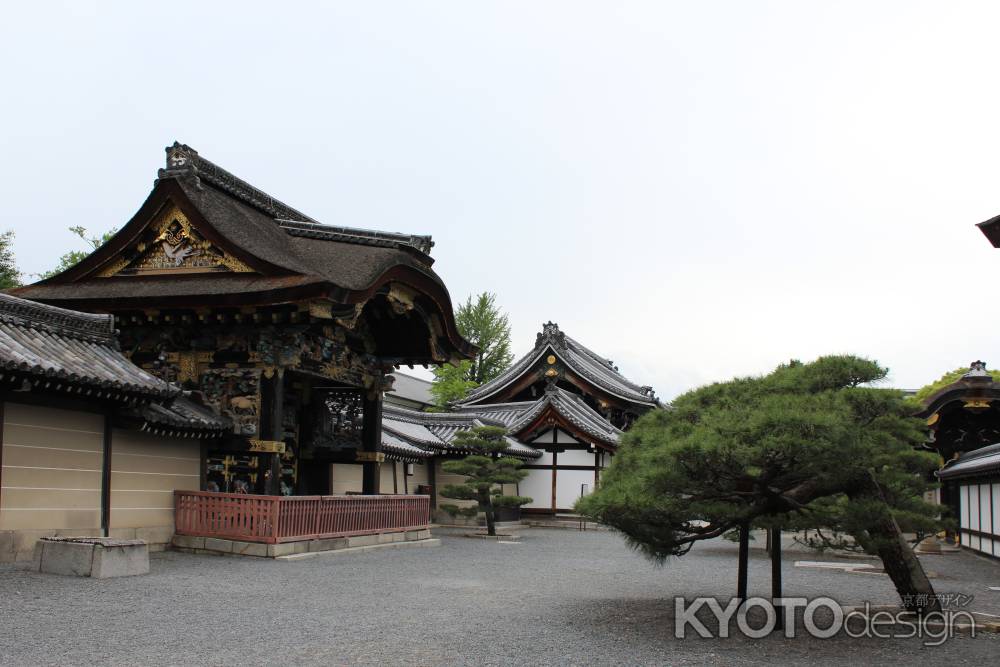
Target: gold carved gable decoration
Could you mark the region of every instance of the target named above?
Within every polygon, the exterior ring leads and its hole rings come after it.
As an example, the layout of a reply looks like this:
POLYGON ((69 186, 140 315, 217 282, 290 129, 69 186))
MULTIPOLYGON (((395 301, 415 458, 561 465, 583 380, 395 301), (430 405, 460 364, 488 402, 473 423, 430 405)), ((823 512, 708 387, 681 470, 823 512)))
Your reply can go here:
POLYGON ((248 273, 254 271, 243 262, 207 240, 176 206, 169 206, 156 217, 139 242, 124 250, 122 254, 98 273, 100 277, 186 273, 228 272, 248 273))

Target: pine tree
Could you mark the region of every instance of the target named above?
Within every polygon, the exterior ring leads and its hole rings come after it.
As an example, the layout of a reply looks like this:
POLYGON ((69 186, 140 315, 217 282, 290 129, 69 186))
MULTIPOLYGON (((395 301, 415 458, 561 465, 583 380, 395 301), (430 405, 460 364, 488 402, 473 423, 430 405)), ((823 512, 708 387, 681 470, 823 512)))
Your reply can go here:
POLYGON ((465 476, 465 481, 460 484, 445 485, 440 494, 446 498, 477 501, 475 506, 462 507, 452 504, 441 505, 441 509, 455 516, 474 517, 481 513, 485 514, 488 535, 495 536, 496 510, 500 507, 519 507, 532 501, 529 497, 503 495, 502 485, 517 483, 526 477, 528 473, 519 469, 523 464, 520 460, 503 455, 507 447, 505 428, 487 426, 479 427, 457 433, 452 445, 463 450, 473 452, 461 460, 446 461, 441 465, 444 472, 465 476))
POLYGON ((763 377, 740 378, 692 390, 673 401, 671 410, 654 410, 639 420, 627 434, 596 492, 578 501, 577 511, 621 530, 633 544, 655 560, 686 554, 695 542, 720 536, 740 526, 832 527, 851 535, 864 549, 878 555, 904 602, 929 597, 934 607, 933 588, 900 528, 923 532, 933 529, 940 508, 920 499, 936 461, 933 455, 916 449, 926 438, 921 421, 912 417, 913 405, 898 391, 869 386, 885 377, 888 372, 873 361, 850 356, 831 356, 809 363, 792 362, 763 377))

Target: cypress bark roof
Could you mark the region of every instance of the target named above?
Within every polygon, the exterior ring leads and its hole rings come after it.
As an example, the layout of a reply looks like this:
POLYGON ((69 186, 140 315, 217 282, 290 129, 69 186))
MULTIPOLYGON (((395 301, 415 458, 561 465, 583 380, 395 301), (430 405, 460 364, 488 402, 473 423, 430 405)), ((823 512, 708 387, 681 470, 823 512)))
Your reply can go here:
MULTIPOLYGON (((74 267, 45 280, 12 291, 19 296, 67 307, 101 310, 153 307, 258 305, 324 299, 346 307, 365 302, 391 283, 413 290, 421 300, 427 320, 436 316, 442 325, 441 347, 450 359, 472 356, 476 348, 462 338, 456 327, 450 297, 442 280, 432 269, 432 238, 426 236, 324 225, 258 189, 206 159, 186 145, 176 143, 167 149, 167 169, 161 169, 152 191, 139 211, 114 237, 74 267), (213 249, 224 254, 230 263, 194 270, 185 263, 186 253, 173 265, 154 274, 121 272, 120 268, 151 249, 150 226, 156 218, 169 212, 174 206, 213 249), (232 270, 234 262, 244 265, 241 270, 232 270)), ((431 354, 420 361, 442 361, 431 354)))

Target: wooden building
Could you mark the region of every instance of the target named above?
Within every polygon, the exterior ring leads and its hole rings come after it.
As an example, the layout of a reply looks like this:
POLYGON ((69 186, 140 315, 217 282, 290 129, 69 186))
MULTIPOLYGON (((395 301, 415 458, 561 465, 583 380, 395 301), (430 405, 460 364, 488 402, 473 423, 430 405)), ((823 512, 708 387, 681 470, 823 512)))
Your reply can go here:
POLYGON ((429 466, 430 484, 436 488, 458 480, 448 479, 441 469, 441 461, 461 455, 450 445, 457 431, 480 425, 500 425, 508 429, 511 455, 522 458, 530 475, 515 488, 506 490, 534 499, 522 511, 551 514, 571 511, 577 499, 593 490, 600 481, 600 475, 615 453, 620 436, 644 412, 662 407, 651 387, 638 385, 621 375, 612 362, 586 348, 549 321, 537 336, 534 348, 499 377, 473 390, 464 400, 445 413, 425 413, 398 405, 386 406, 383 428, 389 436, 435 453, 429 466))
POLYGON ((919 416, 927 420, 929 431, 928 446, 941 456, 942 468, 937 474, 941 482, 939 498, 959 524, 958 539, 963 546, 994 556, 1000 556, 1000 517, 993 512, 994 505, 1000 511, 1000 467, 994 454, 1000 439, 1000 386, 987 371, 984 361, 971 363, 970 370, 955 382, 943 388, 928 398, 919 416))
POLYGON ((42 303, 88 312, 114 315, 123 353, 145 374, 183 389, 231 425, 227 433, 211 442, 201 454, 202 487, 208 491, 271 494, 328 494, 337 489, 333 464, 352 464, 365 494, 378 494, 390 478, 381 465, 387 460, 413 464, 428 457, 422 449, 391 441, 383 448, 381 435, 382 395, 388 387, 387 375, 398 364, 437 364, 460 361, 476 350, 458 334, 447 289, 432 268, 430 237, 324 225, 207 160, 185 144, 167 147, 167 162, 137 213, 105 244, 79 264, 55 277, 12 291, 19 296, 42 303))
POLYGON ((130 363, 118 348, 113 317, 70 311, 0 294, 0 562, 29 559, 36 539, 56 535, 103 535, 146 539, 154 549, 163 547, 174 533, 173 489, 199 489, 202 472, 200 455, 203 443, 217 441, 230 427, 229 421, 196 402, 191 395, 130 363))

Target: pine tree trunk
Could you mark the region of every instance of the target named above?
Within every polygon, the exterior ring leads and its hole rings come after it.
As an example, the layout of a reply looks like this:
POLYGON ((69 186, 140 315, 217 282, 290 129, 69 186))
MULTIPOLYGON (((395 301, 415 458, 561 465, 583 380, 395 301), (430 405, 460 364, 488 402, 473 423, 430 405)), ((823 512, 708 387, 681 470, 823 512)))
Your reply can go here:
POLYGON ((484 492, 479 490, 480 497, 479 501, 481 506, 484 509, 487 527, 487 534, 490 536, 496 536, 495 519, 495 509, 492 503, 492 499, 488 491, 484 492))
POLYGON ((877 516, 872 517, 872 523, 868 526, 867 537, 870 544, 882 561, 884 569, 891 579, 906 608, 913 610, 933 611, 941 609, 933 588, 920 562, 903 536, 898 524, 892 515, 881 489, 873 475, 869 472, 848 495, 851 500, 864 500, 873 501, 880 506, 877 516))

